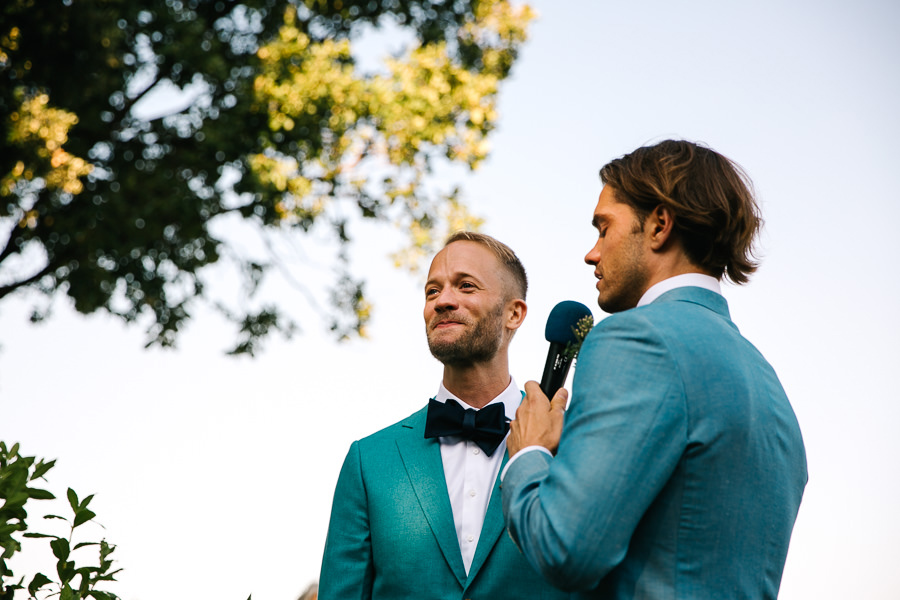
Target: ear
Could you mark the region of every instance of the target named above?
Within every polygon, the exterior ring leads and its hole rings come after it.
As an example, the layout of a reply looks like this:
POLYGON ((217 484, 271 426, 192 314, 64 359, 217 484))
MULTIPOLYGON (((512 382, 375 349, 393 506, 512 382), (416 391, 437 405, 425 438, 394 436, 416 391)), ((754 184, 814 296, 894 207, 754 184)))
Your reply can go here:
POLYGON ((675 216, 673 212, 669 207, 662 205, 658 205, 646 218, 644 226, 644 230, 648 240, 651 249, 655 251, 662 250, 674 235, 674 228, 675 216))
POLYGON ((506 303, 506 313, 505 325, 507 329, 513 332, 521 326, 527 313, 527 305, 522 299, 513 299, 506 303))

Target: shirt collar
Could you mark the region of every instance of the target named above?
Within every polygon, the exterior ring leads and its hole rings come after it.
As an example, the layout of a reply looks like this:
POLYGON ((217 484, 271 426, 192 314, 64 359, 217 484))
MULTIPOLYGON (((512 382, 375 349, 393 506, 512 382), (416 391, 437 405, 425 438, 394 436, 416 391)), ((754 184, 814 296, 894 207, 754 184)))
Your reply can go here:
POLYGON ((720 283, 717 279, 711 276, 699 273, 688 273, 671 277, 657 283, 649 288, 640 299, 637 305, 639 307, 649 304, 665 293, 674 289, 682 287, 700 287, 722 295, 720 283))
MULTIPOLYGON (((504 409, 507 419, 514 420, 516 411, 522 399, 522 395, 514 379, 510 375, 510 382, 506 389, 488 403, 488 405, 500 402, 504 405, 504 409)), ((450 399, 454 400, 464 408, 471 408, 477 410, 449 392, 441 382, 435 399, 443 403, 450 399)))

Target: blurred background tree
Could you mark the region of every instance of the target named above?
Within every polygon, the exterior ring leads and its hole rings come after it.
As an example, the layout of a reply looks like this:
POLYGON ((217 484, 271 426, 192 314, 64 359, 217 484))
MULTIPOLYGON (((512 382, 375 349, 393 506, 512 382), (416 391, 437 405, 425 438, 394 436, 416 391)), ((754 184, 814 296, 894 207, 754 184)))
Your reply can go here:
POLYGON ((322 295, 324 303, 309 305, 340 339, 364 334, 371 307, 364 293, 364 281, 351 273, 347 251, 352 241, 348 225, 353 219, 374 219, 409 233, 408 241, 393 257, 398 267, 415 269, 447 230, 479 226, 455 190, 441 190, 430 181, 437 166, 459 164, 475 170, 488 154, 487 138, 497 122, 496 104, 499 85, 510 73, 533 13, 528 6, 493 0, 7 0, 0 11, 0 300, 25 289, 39 291, 32 320, 47 317, 53 298, 66 293, 77 311, 87 314, 102 309, 127 321, 148 323, 148 345, 171 346, 200 301, 214 307, 237 325, 234 353, 253 353, 269 332, 291 333, 297 324, 280 306, 253 300, 259 285, 280 261, 274 250, 264 260, 247 254, 215 231, 216 222, 237 218, 261 232, 317 233, 333 241, 334 278, 322 295), (368 73, 359 67, 352 51, 359 40, 380 27, 409 37, 405 49, 368 73), (243 277, 239 293, 215 297, 203 276, 214 263, 232 263, 243 277))

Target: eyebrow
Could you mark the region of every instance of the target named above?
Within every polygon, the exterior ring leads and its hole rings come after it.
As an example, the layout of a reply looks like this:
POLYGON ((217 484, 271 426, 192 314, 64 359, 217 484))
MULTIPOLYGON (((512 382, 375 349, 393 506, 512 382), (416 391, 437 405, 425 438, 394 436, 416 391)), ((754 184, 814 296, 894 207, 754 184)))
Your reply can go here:
MULTIPOLYGON (((480 285, 482 285, 482 280, 477 276, 473 274, 466 272, 457 272, 452 275, 452 279, 451 283, 464 279, 470 279, 476 282, 480 285)), ((439 285, 436 279, 430 279, 425 282, 425 286, 426 290, 430 285, 439 285)))

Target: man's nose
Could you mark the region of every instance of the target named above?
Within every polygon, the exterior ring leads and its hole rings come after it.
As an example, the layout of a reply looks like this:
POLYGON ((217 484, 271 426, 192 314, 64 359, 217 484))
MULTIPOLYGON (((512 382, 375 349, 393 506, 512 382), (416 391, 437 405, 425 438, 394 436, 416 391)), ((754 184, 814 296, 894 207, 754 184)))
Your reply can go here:
POLYGON ((439 292, 437 297, 435 300, 435 310, 441 311, 454 309, 458 305, 454 290, 445 288, 439 292))

